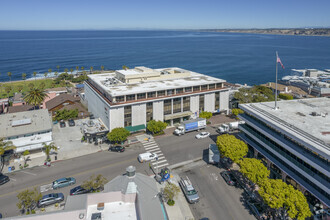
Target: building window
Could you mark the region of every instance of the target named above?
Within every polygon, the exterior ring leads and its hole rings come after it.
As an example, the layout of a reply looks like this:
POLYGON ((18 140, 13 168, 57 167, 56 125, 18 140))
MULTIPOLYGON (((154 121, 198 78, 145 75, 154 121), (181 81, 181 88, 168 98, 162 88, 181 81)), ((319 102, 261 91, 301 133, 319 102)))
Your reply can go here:
POLYGON ((171 90, 167 90, 167 96, 175 95, 174 94, 174 89, 169 89, 171 90))
POLYGON ((137 98, 138 100, 141 99, 145 99, 146 97, 146 93, 139 93, 141 94, 137 94, 137 98))
POLYGON ((117 96, 116 98, 116 102, 124 102, 124 96, 117 96))
POLYGON ((164 100, 164 115, 172 114, 172 104, 171 99, 167 99, 169 100, 164 100))
POLYGON ((165 91, 164 90, 162 91, 157 91, 157 97, 161 97, 165 96, 165 91))
POLYGON ((181 112, 181 98, 177 98, 173 99, 173 113, 176 113, 181 112))
POLYGON ((202 91, 209 89, 207 87, 209 86, 205 85, 202 85, 201 88, 202 91))
POLYGON ((215 94, 215 110, 221 109, 220 108, 219 104, 220 102, 220 94, 221 93, 217 92, 215 94))
POLYGON ((193 89, 194 93, 196 91, 200 91, 200 86, 194 86, 193 89))
POLYGON ((146 104, 146 121, 149 122, 151 120, 153 120, 153 104, 154 103, 150 102, 146 104))
POLYGON ((131 126, 132 124, 132 106, 125 106, 124 109, 124 127, 131 126))
POLYGON ((185 91, 186 93, 191 92, 192 92, 192 87, 185 87, 185 91))
POLYGON ((215 84, 209 84, 209 89, 215 89, 215 84))
POLYGON ((180 88, 176 89, 176 94, 180 94, 183 93, 183 88, 180 88))
POLYGON ((148 92, 147 94, 148 98, 151 98, 156 97, 156 92, 148 92))
POLYGON ((216 88, 223 88, 222 83, 217 83, 216 86, 216 88))
POLYGON ((183 111, 190 111, 190 97, 183 97, 183 111))
POLYGON ((199 95, 199 110, 200 112, 204 111, 204 95, 199 95))
POLYGON ((131 95, 126 95, 126 101, 136 100, 135 99, 135 94, 131 95))

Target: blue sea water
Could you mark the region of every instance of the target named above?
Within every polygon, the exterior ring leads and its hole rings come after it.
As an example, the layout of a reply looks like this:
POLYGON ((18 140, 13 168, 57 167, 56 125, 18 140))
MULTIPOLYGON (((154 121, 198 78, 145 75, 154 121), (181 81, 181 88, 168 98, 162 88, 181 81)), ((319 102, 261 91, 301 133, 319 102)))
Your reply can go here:
POLYGON ((179 67, 224 79, 229 82, 253 85, 275 80, 275 51, 277 51, 286 69, 279 69, 279 77, 290 74, 292 68, 300 69, 305 68, 330 69, 330 37, 298 36, 271 35, 185 31, 0 31, 0 81, 8 81, 7 72, 12 72, 12 80, 20 80, 22 73, 27 73, 28 77, 32 77, 32 72, 37 71, 42 75, 50 69, 57 71, 56 66, 60 65, 60 71, 78 66, 84 66, 86 70, 92 66, 98 70, 102 64, 107 69, 120 69, 124 65, 132 68, 141 65, 153 68, 174 67, 179 67))

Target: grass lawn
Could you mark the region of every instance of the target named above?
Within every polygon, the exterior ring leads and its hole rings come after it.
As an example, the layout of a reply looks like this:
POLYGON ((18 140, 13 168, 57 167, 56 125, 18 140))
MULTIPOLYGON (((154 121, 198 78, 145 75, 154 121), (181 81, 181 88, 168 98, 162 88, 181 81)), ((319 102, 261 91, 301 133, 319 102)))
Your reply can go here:
POLYGON ((43 89, 54 88, 60 87, 71 86, 71 83, 70 85, 66 85, 64 81, 62 81, 58 84, 55 84, 53 79, 36 79, 38 80, 33 80, 23 81, 0 83, 1 84, 0 89, 0 98, 5 98, 13 96, 16 92, 22 92, 24 96, 29 91, 31 87, 36 87, 40 88, 43 87, 43 89), (11 88, 11 89, 8 95, 7 90, 7 89, 5 88, 11 88))

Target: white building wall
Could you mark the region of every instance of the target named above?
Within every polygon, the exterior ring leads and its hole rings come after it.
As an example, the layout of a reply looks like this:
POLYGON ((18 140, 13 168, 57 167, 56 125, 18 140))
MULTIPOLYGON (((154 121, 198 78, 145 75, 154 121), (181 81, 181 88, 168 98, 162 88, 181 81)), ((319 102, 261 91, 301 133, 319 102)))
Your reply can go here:
POLYGON ((220 97, 220 103, 219 101, 220 107, 220 111, 224 110, 228 111, 227 112, 228 115, 229 107, 229 92, 228 90, 226 91, 221 91, 220 94, 219 99, 220 97))
POLYGON ((161 101, 157 101, 153 102, 153 119, 157 121, 159 120, 162 121, 164 120, 164 102, 163 100, 161 101))
POLYGON ((140 104, 132 105, 132 126, 140 125, 142 124, 146 124, 146 104, 144 103, 142 104, 140 104))
POLYGON ((115 128, 120 127, 124 127, 124 107, 115 107, 110 109, 110 125, 109 129, 110 131, 115 128))
POLYGON ((103 100, 100 96, 85 83, 85 98, 88 102, 88 111, 90 112, 97 118, 99 117, 107 127, 108 128, 110 129, 109 114, 110 105, 103 100))
POLYGON ((190 109, 192 112, 193 113, 198 112, 199 110, 199 95, 194 95, 190 96, 190 109))
POLYGON ((205 109, 204 107, 205 111, 212 112, 216 111, 215 110, 215 93, 211 93, 209 94, 205 94, 204 102, 206 103, 204 103, 205 109))

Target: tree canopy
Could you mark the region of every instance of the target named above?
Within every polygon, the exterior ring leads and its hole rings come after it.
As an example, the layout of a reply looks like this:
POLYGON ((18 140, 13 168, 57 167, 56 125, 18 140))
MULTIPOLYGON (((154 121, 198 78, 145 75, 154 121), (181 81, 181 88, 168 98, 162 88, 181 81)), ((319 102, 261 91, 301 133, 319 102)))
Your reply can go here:
POLYGON ((306 199, 302 192, 298 190, 294 189, 292 185, 289 185, 279 179, 266 179, 260 186, 259 194, 268 205, 272 208, 279 210, 285 210, 290 218, 295 219, 295 218, 303 220, 304 219, 311 216, 311 213, 306 199))
POLYGON ((88 190, 92 190, 94 191, 101 190, 105 187, 104 186, 108 181, 104 176, 100 174, 96 176, 93 174, 88 180, 84 181, 81 187, 88 190))
POLYGON ((180 189, 177 185, 167 182, 165 187, 164 188, 163 194, 165 198, 166 199, 170 201, 173 201, 176 196, 177 196, 180 191, 180 189))
POLYGON ((17 197, 19 201, 16 205, 20 210, 24 210, 31 211, 35 209, 37 205, 37 202, 42 198, 42 194, 35 188, 32 190, 27 189, 18 193, 17 197))
POLYGON ((115 128, 110 132, 107 134, 107 137, 109 141, 119 143, 125 141, 130 134, 130 133, 127 129, 120 127, 122 128, 115 128))
POLYGON ((47 160, 50 160, 49 154, 50 156, 50 151, 53 150, 57 151, 57 148, 54 143, 50 143, 50 144, 43 143, 43 148, 47 157, 47 160))
POLYGON ((156 134, 160 133, 167 127, 167 123, 160 121, 150 120, 152 121, 149 121, 147 125, 147 129, 154 134, 156 134))
POLYGON ((208 120, 209 119, 214 115, 210 112, 204 111, 200 113, 199 116, 200 118, 204 118, 208 120))
POLYGON ((239 103, 250 103, 259 102, 274 101, 275 99, 275 97, 271 89, 267 87, 263 86, 254 86, 251 88, 240 88, 238 92, 234 93, 234 98, 238 99, 239 101, 239 103))
POLYGON ((238 108, 234 108, 233 110, 232 108, 232 114, 235 114, 233 115, 238 116, 239 114, 243 114, 245 112, 243 110, 238 108))
POLYGON ((55 120, 62 120, 73 119, 78 117, 78 113, 79 113, 78 109, 70 109, 72 110, 62 109, 64 110, 60 110, 56 111, 55 118, 55 120))
POLYGON ((11 141, 4 141, 4 138, 0 138, 0 173, 3 170, 4 164, 5 163, 3 155, 4 155, 5 151, 16 149, 16 148, 11 141))
POLYGON ((246 155, 248 151, 248 146, 242 141, 238 139, 233 135, 225 134, 224 134, 217 137, 217 145, 222 156, 230 158, 232 160, 236 163, 246 155))
POLYGON ((24 99, 28 104, 36 106, 39 106, 48 95, 42 90, 38 88, 32 88, 24 98, 24 99))
POLYGON ((243 158, 239 163, 241 169, 240 170, 243 174, 253 182, 258 184, 268 178, 270 174, 270 172, 267 168, 260 160, 253 158, 243 158))
POLYGON ((293 96, 289 94, 280 93, 279 96, 280 99, 288 100, 292 100, 293 98, 293 96))

